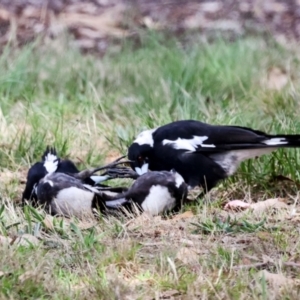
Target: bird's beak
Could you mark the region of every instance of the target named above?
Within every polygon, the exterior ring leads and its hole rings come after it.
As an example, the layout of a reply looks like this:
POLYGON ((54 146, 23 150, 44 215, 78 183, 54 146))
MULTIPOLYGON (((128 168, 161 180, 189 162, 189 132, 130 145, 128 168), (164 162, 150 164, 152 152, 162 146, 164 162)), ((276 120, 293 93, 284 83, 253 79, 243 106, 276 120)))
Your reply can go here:
POLYGON ((141 167, 135 167, 135 170, 138 175, 142 175, 148 172, 149 163, 148 165, 148 163, 144 163, 141 167))

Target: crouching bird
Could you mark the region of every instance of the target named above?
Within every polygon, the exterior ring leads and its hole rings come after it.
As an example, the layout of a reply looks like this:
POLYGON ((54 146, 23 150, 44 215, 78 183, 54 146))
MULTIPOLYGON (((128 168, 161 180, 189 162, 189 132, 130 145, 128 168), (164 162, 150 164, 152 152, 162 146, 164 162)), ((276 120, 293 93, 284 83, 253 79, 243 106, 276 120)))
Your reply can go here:
MULTIPOLYGON (((93 215, 93 209, 97 209, 104 214, 106 213, 106 207, 105 202, 124 193, 128 189, 120 187, 94 186, 86 183, 86 180, 92 176, 96 172, 103 169, 115 167, 116 165, 126 163, 126 161, 120 162, 120 158, 114 162, 102 167, 92 168, 76 173, 69 174, 57 172, 49 173, 38 182, 34 189, 37 198, 36 205, 45 207, 46 211, 53 215, 62 215, 67 217, 74 216, 82 218, 83 217, 93 215)), ((113 175, 108 177, 113 178, 113 175)))
POLYGON ((106 209, 105 200, 118 195, 127 190, 124 188, 101 188, 94 187, 88 184, 85 184, 83 180, 67 174, 61 173, 50 173, 40 180, 36 188, 37 204, 43 206, 47 212, 53 215, 61 215, 67 217, 75 216, 79 218, 89 217, 94 214, 94 208, 106 215, 106 209))
MULTIPOLYGON (((28 200, 32 202, 37 202, 37 197, 35 189, 39 181, 48 174, 56 172, 68 174, 75 174, 80 172, 75 165, 71 160, 66 159, 62 160, 57 154, 56 149, 48 146, 42 156, 41 161, 36 163, 32 165, 28 172, 26 185, 22 195, 22 203, 25 204, 25 200, 28 200)), ((108 179, 108 176, 99 176, 93 175, 86 178, 85 183, 92 185, 97 184, 108 179)))
MULTIPOLYGON (((182 204, 185 202, 187 195, 187 187, 181 175, 174 170, 169 171, 157 171, 149 172, 137 177, 136 181, 132 185, 126 192, 115 197, 105 203, 108 208, 120 208, 124 207, 132 212, 134 204, 143 211, 147 212, 152 215, 158 215, 173 210, 180 209, 182 204)), ((119 175, 119 176, 115 174, 119 171, 111 171, 118 177, 132 177, 136 178, 135 174, 125 175, 126 171, 123 169, 119 175)))
POLYGON ((132 161, 131 166, 137 173, 142 174, 147 172, 148 168, 153 171, 158 171, 175 169, 184 179, 190 189, 198 186, 202 186, 205 192, 209 191, 221 180, 235 173, 239 165, 242 161, 269 153, 279 148, 294 147, 300 147, 300 135, 272 135, 245 127, 212 125, 193 120, 183 120, 170 123, 154 129, 144 131, 139 134, 128 149, 128 158, 132 161))

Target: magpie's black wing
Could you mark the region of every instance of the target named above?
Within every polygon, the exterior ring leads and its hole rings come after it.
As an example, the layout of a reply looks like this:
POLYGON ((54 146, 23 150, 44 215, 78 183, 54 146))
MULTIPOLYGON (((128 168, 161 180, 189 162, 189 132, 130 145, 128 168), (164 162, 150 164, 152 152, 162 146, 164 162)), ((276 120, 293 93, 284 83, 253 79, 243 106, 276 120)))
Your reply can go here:
POLYGON ((170 147, 179 150, 195 152, 206 152, 213 153, 223 151, 246 149, 252 149, 284 147, 300 147, 300 135, 268 135, 262 132, 245 127, 235 126, 224 126, 212 125, 192 120, 186 120, 184 121, 179 121, 168 124, 159 128, 153 133, 154 141, 156 146, 160 145, 170 147))
POLYGON ((66 159, 61 161, 60 162, 56 171, 57 172, 64 173, 68 173, 72 174, 80 172, 79 171, 77 167, 75 165, 71 160, 66 159))

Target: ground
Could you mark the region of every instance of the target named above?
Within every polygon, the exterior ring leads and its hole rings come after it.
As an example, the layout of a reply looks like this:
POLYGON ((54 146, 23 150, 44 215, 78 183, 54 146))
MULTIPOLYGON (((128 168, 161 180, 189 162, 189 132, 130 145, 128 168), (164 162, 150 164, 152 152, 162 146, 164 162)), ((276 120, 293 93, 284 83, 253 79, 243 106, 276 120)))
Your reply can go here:
POLYGON ((299 20, 300 16, 300 1, 272 0, 241 0, 237 1, 229 0, 100 0, 41 0, 24 0, 18 1, 0 0, 0 47, 9 43, 14 46, 18 46, 33 40, 38 36, 42 39, 51 39, 61 35, 63 31, 68 31, 74 39, 72 45, 84 51, 96 54, 104 54, 108 48, 118 50, 124 37, 138 41, 139 32, 144 28, 151 30, 167 32, 180 36, 187 31, 201 33, 202 37, 210 40, 220 35, 232 39, 239 37, 259 34, 270 35, 284 45, 287 41, 299 40, 300 34, 299 20))
MULTIPOLYGON (((70 46, 70 40, 63 37, 54 40, 36 41, 21 48, 5 46, 0 58, 0 96, 1 102, 0 129, 0 179, 0 294, 2 299, 272 299, 299 299, 299 213, 298 196, 299 174, 299 150, 293 149, 276 151, 271 155, 244 163, 235 176, 218 186, 203 199, 192 201, 179 214, 153 218, 145 216, 87 220, 64 219, 50 217, 41 209, 34 209, 29 206, 23 210, 18 206, 29 166, 39 159, 47 145, 55 145, 61 157, 71 157, 81 168, 100 165, 126 152, 127 147, 140 130, 161 125, 174 120, 191 118, 214 124, 231 124, 247 126, 273 133, 286 133, 295 134, 300 132, 299 109, 299 91, 300 67, 298 47, 285 47, 270 38, 244 37, 230 42, 219 38, 212 43, 196 37, 190 42, 169 38, 160 33, 143 32, 138 46, 131 40, 124 41, 119 51, 109 51, 101 58, 79 52, 70 46), (237 199, 252 204, 251 208, 241 212, 223 209, 226 203, 237 199), (256 204, 272 198, 270 207, 261 207, 256 204)), ((129 181, 116 180, 113 185, 129 185, 129 181)))

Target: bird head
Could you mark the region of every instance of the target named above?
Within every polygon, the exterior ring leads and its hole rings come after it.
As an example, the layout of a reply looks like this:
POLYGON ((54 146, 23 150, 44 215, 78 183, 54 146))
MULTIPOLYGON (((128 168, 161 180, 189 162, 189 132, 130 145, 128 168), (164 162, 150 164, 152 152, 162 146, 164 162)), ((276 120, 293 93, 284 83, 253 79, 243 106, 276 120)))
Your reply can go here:
POLYGON ((140 145, 136 143, 134 143, 129 147, 128 152, 128 157, 131 162, 130 164, 132 169, 136 171, 139 175, 141 175, 147 172, 149 167, 149 156, 151 153, 152 149, 153 148, 146 144, 140 145))

